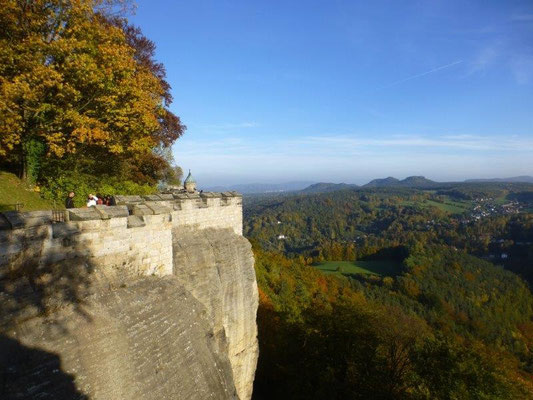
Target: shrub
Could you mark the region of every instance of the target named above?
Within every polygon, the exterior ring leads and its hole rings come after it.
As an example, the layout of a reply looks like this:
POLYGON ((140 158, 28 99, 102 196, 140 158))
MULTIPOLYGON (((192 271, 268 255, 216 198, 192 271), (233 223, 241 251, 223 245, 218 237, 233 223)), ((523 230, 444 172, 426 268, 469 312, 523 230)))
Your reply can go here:
POLYGON ((62 205, 64 200, 70 191, 76 192, 75 202, 75 206, 80 207, 85 205, 88 194, 115 195, 143 195, 155 193, 157 189, 155 185, 139 184, 129 180, 122 180, 119 178, 106 176, 96 177, 85 174, 74 174, 73 173, 59 176, 47 181, 41 190, 42 195, 46 198, 62 205))

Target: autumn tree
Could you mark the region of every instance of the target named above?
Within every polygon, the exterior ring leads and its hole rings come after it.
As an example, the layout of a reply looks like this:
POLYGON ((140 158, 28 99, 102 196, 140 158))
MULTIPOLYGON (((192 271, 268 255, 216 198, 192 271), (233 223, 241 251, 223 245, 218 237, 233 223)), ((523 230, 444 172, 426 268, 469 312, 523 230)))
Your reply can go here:
POLYGON ((185 128, 178 117, 167 109, 172 99, 163 66, 154 61, 154 45, 124 19, 106 12, 118 2, 99 0, 38 0, 32 1, 0 0, 0 133, 0 160, 18 169, 21 176, 40 180, 51 179, 67 171, 97 176, 109 174, 153 185, 170 165, 153 151, 158 147, 168 147, 183 134, 185 128))

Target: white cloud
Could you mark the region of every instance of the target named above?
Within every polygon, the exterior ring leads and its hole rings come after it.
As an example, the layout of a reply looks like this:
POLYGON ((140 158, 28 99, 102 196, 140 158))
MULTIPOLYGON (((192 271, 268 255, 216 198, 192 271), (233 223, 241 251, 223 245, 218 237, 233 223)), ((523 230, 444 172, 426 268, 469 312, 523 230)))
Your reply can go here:
POLYGON ((245 122, 231 123, 227 123, 205 124, 193 124, 194 127, 195 125, 198 129, 210 131, 224 131, 240 129, 254 128, 259 126, 258 122, 250 121, 243 121, 245 122))
POLYGON ((461 135, 422 136, 402 135, 395 135, 376 139, 364 137, 340 135, 326 136, 314 136, 304 137, 291 144, 314 144, 328 148, 395 148, 404 148, 402 147, 414 148, 421 147, 429 149, 460 149, 476 151, 514 150, 533 151, 533 139, 525 141, 516 137, 498 138, 492 136, 468 135, 461 135))
POLYGON ((520 84, 530 84, 533 80, 533 55, 527 55, 525 54, 514 57, 510 62, 511 69, 516 80, 520 84))
POLYGON ((528 84, 533 81, 533 55, 530 50, 526 49, 519 51, 513 48, 512 43, 505 43, 501 40, 490 45, 481 48, 469 64, 469 69, 467 76, 477 73, 482 74, 493 68, 502 67, 511 73, 517 83, 521 85, 528 84))
POLYGON ((518 22, 528 22, 533 21, 533 14, 518 14, 511 17, 511 21, 518 22))
POLYGON ((434 136, 390 135, 374 138, 367 135, 333 135, 307 136, 287 139, 267 137, 234 138, 215 141, 179 140, 175 150, 177 162, 183 167, 192 169, 197 177, 208 185, 258 181, 286 181, 298 179, 361 182, 366 179, 392 175, 399 177, 420 174, 443 180, 493 175, 495 176, 529 174, 533 171, 533 160, 530 156, 533 151, 533 137, 507 136, 499 137, 463 134, 455 134, 434 136))
POLYGON ((474 56, 471 62, 468 74, 479 73, 483 73, 488 68, 494 64, 501 55, 502 50, 502 46, 501 42, 496 42, 491 44, 480 49, 474 56))
POLYGON ((398 80, 380 88, 381 89, 379 90, 388 88, 404 83, 408 81, 426 76, 437 72, 451 67, 462 63, 463 61, 462 60, 458 60, 451 63, 446 64, 411 76, 398 80))

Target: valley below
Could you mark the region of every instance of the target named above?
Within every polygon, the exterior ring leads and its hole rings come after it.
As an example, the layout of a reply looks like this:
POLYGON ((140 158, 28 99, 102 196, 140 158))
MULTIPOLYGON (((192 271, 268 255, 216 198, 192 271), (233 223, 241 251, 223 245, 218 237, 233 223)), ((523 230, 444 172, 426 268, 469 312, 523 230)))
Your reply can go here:
POLYGON ((533 184, 483 183, 448 184, 446 188, 387 187, 345 188, 329 191, 246 196, 244 200, 244 233, 253 244, 260 298, 258 317, 260 356, 254 387, 253 399, 430 399, 503 399, 532 398, 533 298, 530 289, 533 279, 533 215, 529 212, 533 184))

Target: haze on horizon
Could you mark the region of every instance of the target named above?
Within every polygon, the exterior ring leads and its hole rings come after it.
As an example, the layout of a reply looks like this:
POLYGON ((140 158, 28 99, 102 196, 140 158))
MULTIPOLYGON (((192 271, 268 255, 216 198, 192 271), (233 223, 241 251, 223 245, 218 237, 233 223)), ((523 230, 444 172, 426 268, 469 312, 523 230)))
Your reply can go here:
POLYGON ((190 168, 201 185, 221 185, 258 182, 318 181, 364 183, 377 177, 420 175, 439 181, 533 175, 533 3, 529 1, 485 2, 441 1, 377 1, 372 3, 303 1, 273 2, 245 1, 186 1, 139 0, 136 14, 132 19, 157 46, 157 57, 166 67, 174 98, 172 109, 189 128, 174 147, 175 158, 185 171, 190 168))

